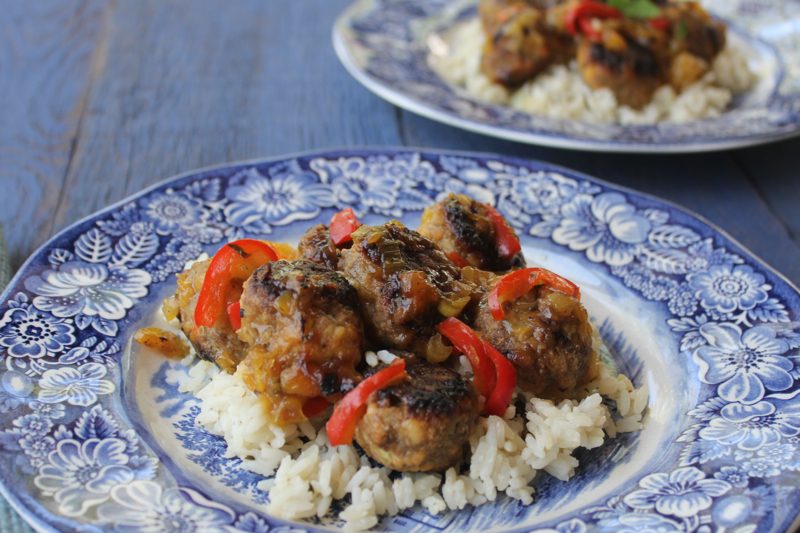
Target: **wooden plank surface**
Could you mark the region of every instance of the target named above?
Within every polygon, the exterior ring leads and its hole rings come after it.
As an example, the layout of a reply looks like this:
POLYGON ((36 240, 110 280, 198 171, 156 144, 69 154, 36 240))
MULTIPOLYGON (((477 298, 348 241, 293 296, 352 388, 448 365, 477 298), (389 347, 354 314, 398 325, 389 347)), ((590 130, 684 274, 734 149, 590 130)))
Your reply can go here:
POLYGON ((112 15, 112 30, 102 55, 107 59, 92 88, 70 171, 54 218, 58 229, 171 175, 208 165, 324 147, 372 144, 401 144, 393 108, 365 91, 340 67, 329 40, 333 20, 347 2, 236 2, 221 8, 219 2, 186 0, 122 2, 112 15))
POLYGON ((87 90, 91 83, 97 43, 103 34, 105 3, 99 0, 47 0, 32 2, 5 0, 0 2, 0 138, 0 197, 3 201, 0 219, 5 224, 13 271, 55 230, 52 215, 58 205, 64 179, 84 109, 87 90))

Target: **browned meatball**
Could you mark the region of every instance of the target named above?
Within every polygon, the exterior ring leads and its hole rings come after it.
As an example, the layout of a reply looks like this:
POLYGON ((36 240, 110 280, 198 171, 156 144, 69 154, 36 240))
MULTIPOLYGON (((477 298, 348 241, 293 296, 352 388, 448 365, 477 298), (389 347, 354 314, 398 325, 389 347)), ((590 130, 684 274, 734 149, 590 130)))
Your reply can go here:
MULTIPOLYGON (((178 281, 178 288, 175 296, 171 298, 173 307, 177 303, 179 310, 178 317, 180 321, 182 330, 194 347, 199 357, 215 363, 223 370, 233 371, 246 354, 247 346, 237 335, 230 323, 226 309, 221 310, 213 327, 196 326, 194 319, 195 310, 200 291, 207 271, 212 259, 195 263, 189 270, 177 275, 178 281)), ((233 296, 237 296, 241 291, 241 286, 233 288, 233 296)))
POLYGON ((451 194, 447 198, 425 209, 422 215, 422 222, 418 230, 420 234, 437 243, 448 256, 456 261, 462 260, 473 267, 493 272, 504 271, 526 265, 522 251, 509 258, 504 258, 499 255, 496 229, 489 217, 487 205, 476 201, 468 196, 451 194))
POLYGON ((579 70, 584 80, 593 88, 607 87, 613 92, 619 104, 638 109, 649 103, 654 92, 667 81, 663 60, 651 49, 618 33, 614 33, 614 38, 603 42, 595 42, 589 39, 581 39, 578 46, 577 61, 579 70))
POLYGON ((669 2, 662 10, 663 16, 671 22, 670 32, 671 34, 670 49, 673 55, 685 51, 700 59, 710 63, 724 47, 726 40, 726 28, 724 24, 718 21, 713 21, 708 13, 696 2, 669 2))
POLYGON ((298 252, 301 258, 316 263, 326 266, 334 270, 338 268, 340 254, 336 246, 331 239, 328 226, 322 224, 318 224, 307 231, 300 240, 298 247, 298 252))
POLYGON ((597 20, 593 22, 600 37, 589 38, 583 35, 579 40, 577 57, 579 69, 585 81, 594 88, 607 87, 615 93, 618 103, 640 109, 649 102, 656 89, 668 82, 679 91, 701 78, 710 68, 711 62, 725 45, 725 24, 711 20, 709 15, 696 2, 661 2, 661 24, 654 24, 650 21, 632 18, 597 20))
POLYGON ((551 52, 545 30, 543 13, 539 10, 520 4, 505 8, 497 19, 499 26, 493 30, 487 28, 488 34, 480 64, 482 72, 493 81, 509 86, 516 86, 535 76, 552 62, 551 52))
POLYGON ((357 289, 368 336, 378 345, 412 352, 421 357, 427 357, 429 344, 436 338, 441 345, 434 326, 449 316, 457 316, 468 302, 473 289, 469 284, 462 282, 460 269, 448 258, 436 244, 395 221, 379 226, 362 226, 352 234, 353 244, 351 248, 343 251, 340 268, 357 289))
POLYGON ((408 379, 373 393, 368 401, 366 413, 357 427, 355 438, 367 454, 380 463, 394 470, 415 472, 443 470, 456 464, 463 455, 463 448, 478 420, 478 392, 474 385, 452 370, 420 360, 412 358, 405 360, 408 379))
POLYGON ((528 0, 481 0, 478 6, 478 13, 483 27, 487 34, 492 35, 506 22, 509 16, 524 7, 530 7, 528 0))
POLYGON ((363 341, 363 328, 355 289, 339 274, 326 267, 304 260, 270 262, 256 270, 245 283, 241 299, 242 325, 238 332, 241 338, 252 346, 241 365, 245 381, 252 390, 260 394, 274 420, 280 424, 305 420, 301 408, 306 399, 322 395, 332 401, 339 399, 342 393, 351 389, 361 376, 354 369, 360 360, 363 341))
POLYGON ((503 307, 505 316, 502 321, 495 321, 487 305, 488 295, 483 296, 479 303, 474 322, 474 329, 510 360, 517 370, 517 384, 524 390, 543 397, 556 398, 568 395, 576 387, 587 383, 595 377, 597 372, 597 359, 592 344, 592 331, 587 312, 578 299, 542 285, 533 288, 528 294, 512 302, 504 302, 503 307))

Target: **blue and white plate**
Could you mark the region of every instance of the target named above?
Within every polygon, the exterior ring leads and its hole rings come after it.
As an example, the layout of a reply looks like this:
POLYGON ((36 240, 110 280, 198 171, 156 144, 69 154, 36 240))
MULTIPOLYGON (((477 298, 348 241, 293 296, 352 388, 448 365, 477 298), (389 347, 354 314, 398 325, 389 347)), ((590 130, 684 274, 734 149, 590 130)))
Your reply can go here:
POLYGON ((356 149, 314 153, 217 167, 178 176, 80 222, 53 238, 29 259, 0 299, 0 487, 13 506, 40 531, 208 532, 322 531, 341 527, 335 516, 315 523, 291 523, 264 514, 265 493, 255 490, 262 477, 242 470, 238 460, 225 458, 224 442, 194 425, 197 403, 177 388, 188 376, 184 367, 131 344, 132 333, 155 322, 162 299, 175 291, 175 273, 202 252, 214 253, 225 241, 246 236, 294 243, 312 224, 327 222, 335 211, 350 205, 367 224, 396 218, 416 228, 423 208, 450 192, 465 193, 496 206, 518 230, 526 257, 579 283, 586 306, 620 367, 637 385, 650 384, 650 404, 643 431, 608 440, 602 447, 579 454, 581 465, 572 481, 560 482, 542 472, 536 480, 535 502, 530 507, 504 497, 484 506, 432 516, 419 507, 382 521, 378 529, 403 533, 439 530, 454 533, 489 530, 499 532, 780 532, 796 522, 800 501, 800 304, 799 291, 716 228, 673 205, 544 163, 494 155, 390 149, 356 149))
POLYGON ((573 149, 620 152, 693 152, 719 150, 764 143, 800 134, 800 2, 780 0, 704 0, 703 5, 729 25, 729 35, 745 49, 750 63, 758 67, 758 80, 752 89, 734 100, 732 109, 718 117, 684 123, 637 126, 614 124, 592 124, 579 121, 531 115, 503 106, 479 101, 462 90, 446 83, 428 66, 430 36, 444 34, 457 23, 475 15, 476 0, 357 0, 336 21, 333 31, 334 47, 344 66, 357 80, 379 96, 398 106, 431 119, 471 131, 520 142, 573 149))

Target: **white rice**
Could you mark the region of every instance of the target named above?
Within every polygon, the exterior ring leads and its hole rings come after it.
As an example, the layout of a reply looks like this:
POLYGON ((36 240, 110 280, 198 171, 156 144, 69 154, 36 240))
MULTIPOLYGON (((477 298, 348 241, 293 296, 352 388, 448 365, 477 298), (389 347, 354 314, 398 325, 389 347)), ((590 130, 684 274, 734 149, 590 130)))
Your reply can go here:
POLYGON ((485 37, 480 21, 476 18, 457 26, 443 38, 437 35, 429 37, 429 64, 445 81, 462 88, 470 95, 487 102, 506 105, 524 112, 560 119, 573 119, 592 123, 615 122, 623 124, 650 124, 660 122, 680 123, 720 115, 731 101, 733 94, 747 90, 754 82, 755 76, 749 68, 745 52, 729 41, 713 63, 711 71, 678 95, 669 84, 659 88, 648 105, 639 110, 619 105, 612 91, 606 88, 593 89, 583 81, 574 61, 569 65, 554 65, 513 92, 501 85, 491 82, 480 70, 480 60, 485 37))
MULTIPOLYGON (((190 379, 181 386, 181 391, 190 391, 201 401, 196 423, 227 441, 227 457, 239 457, 245 469, 273 478, 261 482, 257 487, 269 493, 268 513, 287 519, 299 519, 326 516, 334 500, 350 497, 350 503, 339 515, 347 531, 360 531, 373 528, 383 515, 394 515, 419 503, 431 514, 494 501, 501 492, 528 505, 533 502, 531 483, 540 470, 562 480, 569 480, 579 463, 572 455, 577 448, 595 448, 618 433, 640 430, 648 398, 647 386, 636 390, 625 376, 614 377, 603 367, 598 378, 583 388, 578 400, 567 400, 557 403, 527 396, 524 413, 517 414, 512 404, 503 417, 483 417, 470 439, 469 467, 463 474, 451 467, 444 475, 403 473, 392 479, 390 469, 371 467, 367 458, 358 454, 353 446, 330 447, 324 425, 325 415, 299 425, 277 427, 270 424, 256 395, 246 387, 238 372, 232 375, 220 371, 211 363, 200 361, 189 368, 190 379), (602 402, 604 397, 615 401, 617 413, 612 413, 602 402)), ((394 357, 389 351, 366 353, 368 363, 388 362, 394 357)), ((466 376, 472 375, 467 363, 459 370, 466 376)))

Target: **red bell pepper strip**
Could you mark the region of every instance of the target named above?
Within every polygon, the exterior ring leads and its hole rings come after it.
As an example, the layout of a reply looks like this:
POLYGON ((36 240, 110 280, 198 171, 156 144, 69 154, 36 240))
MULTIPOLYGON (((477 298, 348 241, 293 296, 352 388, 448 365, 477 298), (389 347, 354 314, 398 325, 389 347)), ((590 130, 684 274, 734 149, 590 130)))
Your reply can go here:
POLYGON ((544 284, 556 290, 580 299, 580 290, 578 286, 566 279, 548 270, 541 268, 526 268, 511 273, 499 279, 488 295, 488 304, 493 318, 497 321, 503 320, 504 316, 503 303, 509 301, 514 301, 527 293, 535 286, 544 284))
POLYGON ((604 19, 612 18, 617 19, 623 18, 622 12, 611 6, 592 0, 584 0, 576 6, 568 11, 565 18, 565 23, 567 31, 572 35, 577 35, 579 30, 583 30, 583 26, 580 21, 583 19, 597 18, 604 19))
POLYGON ((205 275, 203 285, 199 294, 195 312, 195 323, 199 326, 213 327, 217 318, 226 305, 226 299, 232 288, 232 280, 245 280, 260 266, 268 262, 277 260, 277 255, 270 246, 260 241, 251 239, 242 239, 227 244, 221 248, 213 258, 205 275))
POLYGON ((463 258, 464 257, 454 251, 447 254, 449 259, 454 263, 460 268, 464 268, 470 265, 467 260, 463 258))
POLYGON ((656 18, 651 18, 647 21, 649 25, 655 29, 660 30, 668 30, 671 26, 671 21, 665 17, 654 17, 656 18))
POLYGON ((490 358, 495 367, 497 376, 497 382, 496 386, 487 400, 484 406, 484 410, 490 415, 503 416, 508 406, 516 387, 517 375, 516 369, 512 363, 502 354, 490 344, 486 341, 482 341, 485 352, 488 358, 490 358))
POLYGON ((331 220, 329 232, 332 240, 335 245, 340 245, 351 240, 351 234, 362 225, 357 219, 351 206, 333 215, 331 220))
POLYGON ((319 396, 308 399, 303 405, 302 411, 306 418, 310 419, 324 412, 331 404, 324 396, 319 396))
POLYGON ((482 395, 488 400, 497 383, 495 367, 491 360, 485 353, 483 342, 471 328, 456 318, 451 316, 436 326, 439 332, 450 340, 459 351, 465 354, 470 361, 474 376, 474 383, 482 395))
POLYGON ((498 251, 501 257, 507 259, 512 257, 520 251, 521 247, 518 239, 512 228, 508 224, 508 223, 494 207, 488 204, 485 204, 487 208, 488 216, 494 226, 497 237, 498 245, 498 251))
POLYGON ((228 315, 232 326, 235 331, 241 328, 241 315, 240 313, 241 309, 239 300, 228 304, 227 309, 228 315))
POLYGON ((326 427, 329 439, 332 446, 344 445, 352 442, 358 423, 366 411, 368 398, 374 392, 386 387, 392 382, 405 376, 405 359, 397 358, 387 367, 362 381, 339 402, 335 405, 333 414, 327 422, 326 427))

